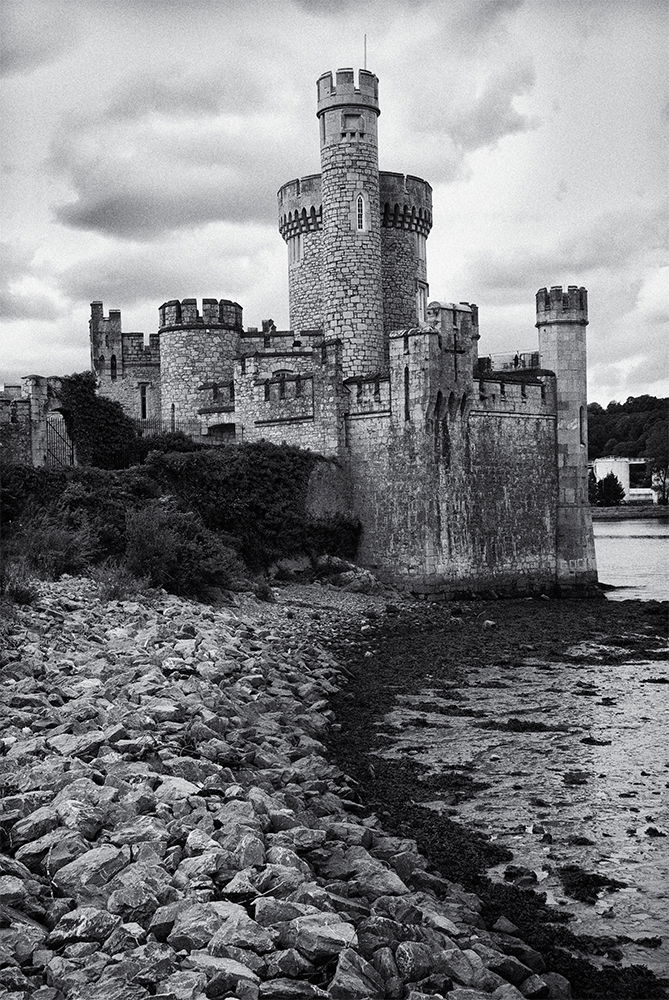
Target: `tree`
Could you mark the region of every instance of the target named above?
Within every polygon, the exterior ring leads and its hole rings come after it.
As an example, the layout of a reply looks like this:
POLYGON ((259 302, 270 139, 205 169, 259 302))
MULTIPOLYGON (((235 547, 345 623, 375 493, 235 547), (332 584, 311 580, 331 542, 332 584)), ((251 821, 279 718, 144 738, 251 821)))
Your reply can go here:
POLYGON ((597 505, 607 507, 621 505, 625 499, 625 490, 616 475, 612 471, 602 479, 597 482, 597 505))
POLYGON ((666 506, 669 501, 669 421, 665 420, 654 426, 647 436, 647 455, 651 469, 653 487, 658 491, 658 503, 666 506))

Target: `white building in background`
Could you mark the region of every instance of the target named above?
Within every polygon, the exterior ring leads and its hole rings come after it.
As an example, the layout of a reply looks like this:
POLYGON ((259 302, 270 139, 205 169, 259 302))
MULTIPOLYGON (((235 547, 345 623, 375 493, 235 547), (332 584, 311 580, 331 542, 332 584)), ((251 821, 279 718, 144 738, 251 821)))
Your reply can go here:
POLYGON ((598 482, 613 472, 625 490, 625 503, 650 503, 654 504, 658 502, 657 492, 650 487, 638 487, 630 484, 635 480, 634 472, 630 473, 632 469, 640 471, 646 468, 649 459, 643 458, 633 458, 610 456, 595 459, 592 463, 592 469, 598 482))

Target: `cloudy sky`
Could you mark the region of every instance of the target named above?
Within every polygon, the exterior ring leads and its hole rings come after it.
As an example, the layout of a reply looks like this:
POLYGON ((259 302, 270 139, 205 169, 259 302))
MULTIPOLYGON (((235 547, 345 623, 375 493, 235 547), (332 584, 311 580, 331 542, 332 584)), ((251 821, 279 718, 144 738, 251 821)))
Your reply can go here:
POLYGON ((122 310, 124 330, 156 331, 158 305, 173 297, 226 297, 241 302, 248 326, 271 316, 280 328, 288 326, 286 249, 276 229, 276 190, 285 180, 319 170, 314 80, 325 70, 362 64, 364 32, 368 38, 368 67, 380 77, 380 162, 383 169, 419 174, 434 187, 434 227, 427 245, 430 298, 475 301, 480 308, 483 353, 534 347, 534 293, 545 284, 584 284, 590 293, 589 359, 590 398, 603 403, 635 394, 668 394, 669 267, 667 181, 669 174, 669 4, 664 0, 228 0, 2 0, 2 176, 0 381, 13 382, 26 373, 63 374, 88 367, 87 324, 91 299, 122 310))

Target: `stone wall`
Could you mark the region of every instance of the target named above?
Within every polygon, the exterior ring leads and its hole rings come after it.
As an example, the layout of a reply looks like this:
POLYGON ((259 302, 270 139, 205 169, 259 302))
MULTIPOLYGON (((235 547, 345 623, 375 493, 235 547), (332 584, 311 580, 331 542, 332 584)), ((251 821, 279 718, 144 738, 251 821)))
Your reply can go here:
POLYGON ((11 463, 32 464, 30 404, 29 399, 0 392, 0 461, 11 463))
POLYGON ((334 342, 313 350, 269 351, 235 362, 235 419, 238 429, 238 438, 248 441, 267 440, 277 444, 287 444, 305 448, 326 456, 337 456, 341 452, 344 431, 343 414, 345 394, 341 380, 341 347, 334 342))
POLYGON ((204 383, 231 380, 233 375, 233 363, 239 352, 239 336, 235 331, 184 329, 173 328, 161 331, 161 406, 163 422, 170 421, 173 415, 176 422, 197 420, 200 408, 211 402, 209 391, 201 388, 204 383))
POLYGON ((322 273, 323 262, 322 253, 322 234, 319 230, 305 233, 295 238, 301 241, 301 258, 289 264, 289 302, 290 326, 297 335, 301 330, 321 329, 323 324, 322 273))

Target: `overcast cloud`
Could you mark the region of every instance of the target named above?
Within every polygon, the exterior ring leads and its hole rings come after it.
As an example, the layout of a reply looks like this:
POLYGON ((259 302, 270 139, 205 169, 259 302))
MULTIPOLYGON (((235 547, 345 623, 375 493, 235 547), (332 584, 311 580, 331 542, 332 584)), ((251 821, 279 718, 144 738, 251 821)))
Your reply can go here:
POLYGON ((4 0, 2 16, 2 201, 0 381, 12 382, 31 372, 64 373, 88 367, 88 305, 93 298, 122 310, 124 329, 155 332, 159 303, 174 297, 229 297, 241 302, 249 326, 271 316, 281 328, 288 321, 286 250, 276 228, 276 189, 288 179, 319 170, 314 81, 323 71, 362 64, 363 34, 368 36, 368 66, 380 77, 380 167, 423 175, 434 186, 434 227, 427 246, 431 298, 477 301, 480 309, 483 353, 530 348, 535 343, 534 294, 542 284, 584 284, 590 291, 590 396, 602 402, 645 392, 666 395, 669 253, 667 234, 669 7, 659 0, 357 0, 179 0, 4 0))

